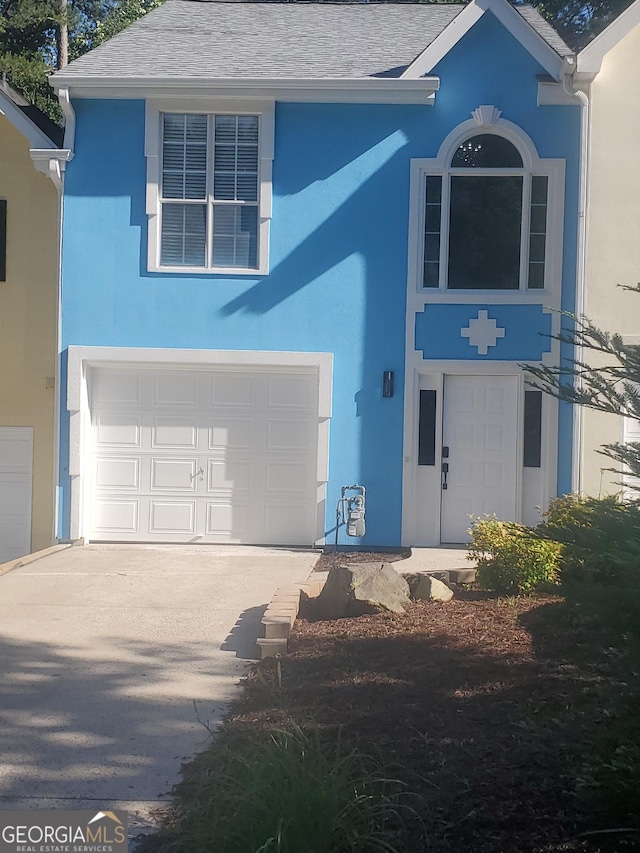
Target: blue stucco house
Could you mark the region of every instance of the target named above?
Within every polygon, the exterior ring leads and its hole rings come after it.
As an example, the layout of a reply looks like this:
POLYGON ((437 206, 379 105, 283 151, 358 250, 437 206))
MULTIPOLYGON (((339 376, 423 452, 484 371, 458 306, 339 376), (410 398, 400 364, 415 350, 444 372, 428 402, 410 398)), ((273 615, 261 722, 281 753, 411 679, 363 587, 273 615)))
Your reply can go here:
POLYGON ((340 487, 356 483, 366 486, 366 534, 349 542, 366 548, 463 542, 471 516, 487 512, 531 522, 552 496, 570 490, 572 481, 572 412, 526 386, 526 364, 558 364, 559 310, 574 308, 579 217, 581 107, 569 87, 574 60, 568 47, 532 7, 499 0, 473 0, 467 5, 248 3, 168 0, 164 5, 52 77, 66 116, 66 146, 75 152, 65 175, 62 260, 59 536, 100 541, 203 542, 308 545, 331 542, 340 487))

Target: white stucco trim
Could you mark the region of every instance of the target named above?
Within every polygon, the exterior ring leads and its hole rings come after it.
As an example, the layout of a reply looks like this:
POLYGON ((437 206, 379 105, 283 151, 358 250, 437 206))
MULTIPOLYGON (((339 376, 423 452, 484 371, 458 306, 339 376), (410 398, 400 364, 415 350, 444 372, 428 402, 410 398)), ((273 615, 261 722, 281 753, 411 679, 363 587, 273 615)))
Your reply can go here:
POLYGON ((640 0, 636 0, 586 47, 577 55, 577 75, 597 75, 600 71, 605 55, 613 48, 640 23, 640 0))
POLYGON ((491 12, 500 22, 540 64, 554 79, 559 80, 562 72, 563 60, 506 0, 472 0, 443 31, 414 61, 404 72, 401 79, 418 79, 431 72, 435 67, 486 12, 491 12))
POLYGON ((543 81, 538 82, 537 101, 537 106, 575 106, 579 104, 578 100, 574 95, 568 94, 562 83, 543 81))
POLYGON ((91 441, 91 416, 89 394, 89 376, 92 367, 129 367, 137 369, 165 367, 175 370, 247 369, 316 372, 318 377, 318 417, 317 526, 316 530, 317 544, 322 544, 324 532, 324 512, 319 509, 325 506, 328 476, 329 426, 332 410, 333 353, 171 349, 112 347, 91 347, 69 346, 68 351, 67 384, 67 409, 69 413, 69 473, 71 480, 70 513, 70 537, 73 541, 88 537, 90 507, 88 457, 91 441))
MULTIPOLYGON (((272 212, 272 167, 274 155, 275 117, 275 101, 220 101, 209 99, 192 99, 186 102, 181 99, 160 99, 148 98, 145 105, 145 154, 147 161, 146 211, 148 218, 148 239, 147 268, 149 272, 187 274, 258 276, 268 275, 269 269, 270 223, 272 212), (160 216, 161 154, 162 146, 160 118, 164 112, 213 114, 255 114, 259 116, 259 194, 258 217, 258 268, 173 266, 160 264, 160 216)), ((206 200, 207 208, 215 202, 208 196, 206 200)), ((213 153, 208 151, 210 160, 213 153)))
MULTIPOLYGON (((540 305, 544 313, 551 313, 551 334, 556 336, 560 329, 565 177, 565 160, 540 158, 532 139, 515 124, 501 118, 500 110, 492 105, 481 105, 473 111, 472 118, 453 129, 443 142, 436 158, 413 160, 411 164, 409 252, 408 261, 404 417, 404 447, 402 545, 409 546, 416 544, 416 504, 418 497, 417 442, 419 389, 421 377, 430 377, 430 386, 437 391, 436 450, 437 469, 441 458, 443 397, 446 375, 518 375, 520 384, 518 424, 522 425, 524 409, 525 374, 521 366, 523 361, 463 360, 446 360, 426 359, 414 347, 416 314, 424 310, 427 304, 540 305), (426 173, 449 176, 451 159, 461 142, 477 133, 494 133, 505 137, 515 145, 523 158, 523 170, 497 170, 497 174, 516 173, 546 174, 549 179, 548 204, 547 285, 545 289, 447 291, 445 287, 423 289, 421 276, 424 203, 424 181, 426 173)), ((543 406, 543 439, 539 493, 540 505, 544 507, 556 492, 558 444, 558 404, 553 398, 544 399, 543 406)), ((436 470, 429 496, 429 540, 419 544, 439 545, 441 485, 436 470)), ((549 352, 542 354, 542 364, 553 365, 559 364, 560 343, 552 338, 549 352)), ((517 505, 521 512, 523 497, 523 471, 517 470, 517 505)), ((446 234, 444 228, 441 237, 441 265, 446 262, 446 234)), ((517 458, 522 458, 523 433, 519 429, 517 458)))
POLYGON ((58 73, 49 80, 54 89, 68 88, 73 98, 142 99, 149 97, 210 97, 216 99, 260 99, 292 102, 345 103, 433 104, 440 80, 433 76, 412 80, 401 78, 333 78, 311 79, 277 78, 209 78, 169 77, 165 78, 125 77, 84 77, 74 73, 66 75, 58 73))

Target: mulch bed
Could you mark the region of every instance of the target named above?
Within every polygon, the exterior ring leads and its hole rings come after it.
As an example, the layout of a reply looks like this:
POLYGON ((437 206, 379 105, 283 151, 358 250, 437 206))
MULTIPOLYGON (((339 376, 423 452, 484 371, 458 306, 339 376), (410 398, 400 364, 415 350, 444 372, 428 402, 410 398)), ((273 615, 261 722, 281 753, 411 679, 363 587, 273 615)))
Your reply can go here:
POLYGON ((629 625, 609 625, 594 609, 558 596, 500 599, 484 592, 464 591, 450 604, 414 603, 405 615, 384 614, 328 621, 297 621, 290 643, 290 653, 280 661, 263 662, 252 677, 229 725, 237 730, 275 724, 291 718, 302 724, 313 724, 331 736, 339 730, 346 742, 376 753, 424 797, 428 842, 417 838, 410 853, 555 853, 640 850, 640 834, 618 831, 640 826, 640 771, 637 766, 640 740, 640 655, 629 625))

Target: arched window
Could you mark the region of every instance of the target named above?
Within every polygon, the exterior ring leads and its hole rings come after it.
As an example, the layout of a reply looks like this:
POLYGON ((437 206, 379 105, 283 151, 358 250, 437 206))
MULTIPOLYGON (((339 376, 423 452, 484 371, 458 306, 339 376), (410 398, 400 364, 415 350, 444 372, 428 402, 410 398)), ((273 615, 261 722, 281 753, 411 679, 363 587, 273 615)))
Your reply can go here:
MULTIPOLYGON (((422 287, 452 290, 534 290, 547 287, 547 244, 549 204, 549 170, 542 161, 521 150, 509 139, 495 131, 475 133, 459 142, 440 169, 426 168, 423 172, 423 192, 422 287)), ((421 161, 434 165, 437 161, 421 161)))

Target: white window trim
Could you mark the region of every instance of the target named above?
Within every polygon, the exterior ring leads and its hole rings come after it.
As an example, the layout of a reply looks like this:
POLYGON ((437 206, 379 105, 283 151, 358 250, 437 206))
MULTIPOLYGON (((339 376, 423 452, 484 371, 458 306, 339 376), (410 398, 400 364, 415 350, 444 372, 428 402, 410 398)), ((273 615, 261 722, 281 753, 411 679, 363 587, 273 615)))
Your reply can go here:
POLYGON ((148 219, 148 255, 147 268, 149 272, 176 274, 261 276, 269 273, 269 239, 272 210, 272 166, 274 154, 274 127, 275 101, 220 101, 193 99, 147 99, 145 115, 145 155, 147 159, 147 178, 146 211, 148 219), (260 115, 259 146, 258 264, 256 268, 226 267, 172 266, 160 265, 160 194, 162 141, 161 136, 161 115, 166 112, 189 114, 203 114, 260 115))
POLYGON ((408 277, 409 294, 418 294, 425 302, 473 302, 490 298, 495 302, 511 302, 515 298, 538 303, 542 297, 547 305, 559 309, 561 292, 564 207, 565 160, 540 158, 530 137, 516 125, 499 117, 501 112, 492 106, 482 106, 473 112, 473 118, 456 127, 444 140, 436 158, 411 160, 408 277), (540 289, 526 288, 528 265, 523 259, 528 259, 529 245, 529 181, 525 180, 523 203, 523 222, 526 227, 522 228, 520 283, 518 289, 463 289, 447 290, 446 285, 448 255, 449 197, 448 179, 451 174, 468 174, 472 171, 484 174, 506 174, 542 175, 548 177, 547 239, 545 265, 545 287, 540 289), (523 169, 503 169, 463 170, 450 167, 451 158, 461 143, 475 134, 493 133, 507 139, 517 148, 523 159, 523 169), (440 247, 440 285, 436 288, 422 287, 424 240, 424 228, 426 179, 428 175, 439 175, 443 178, 440 247))

